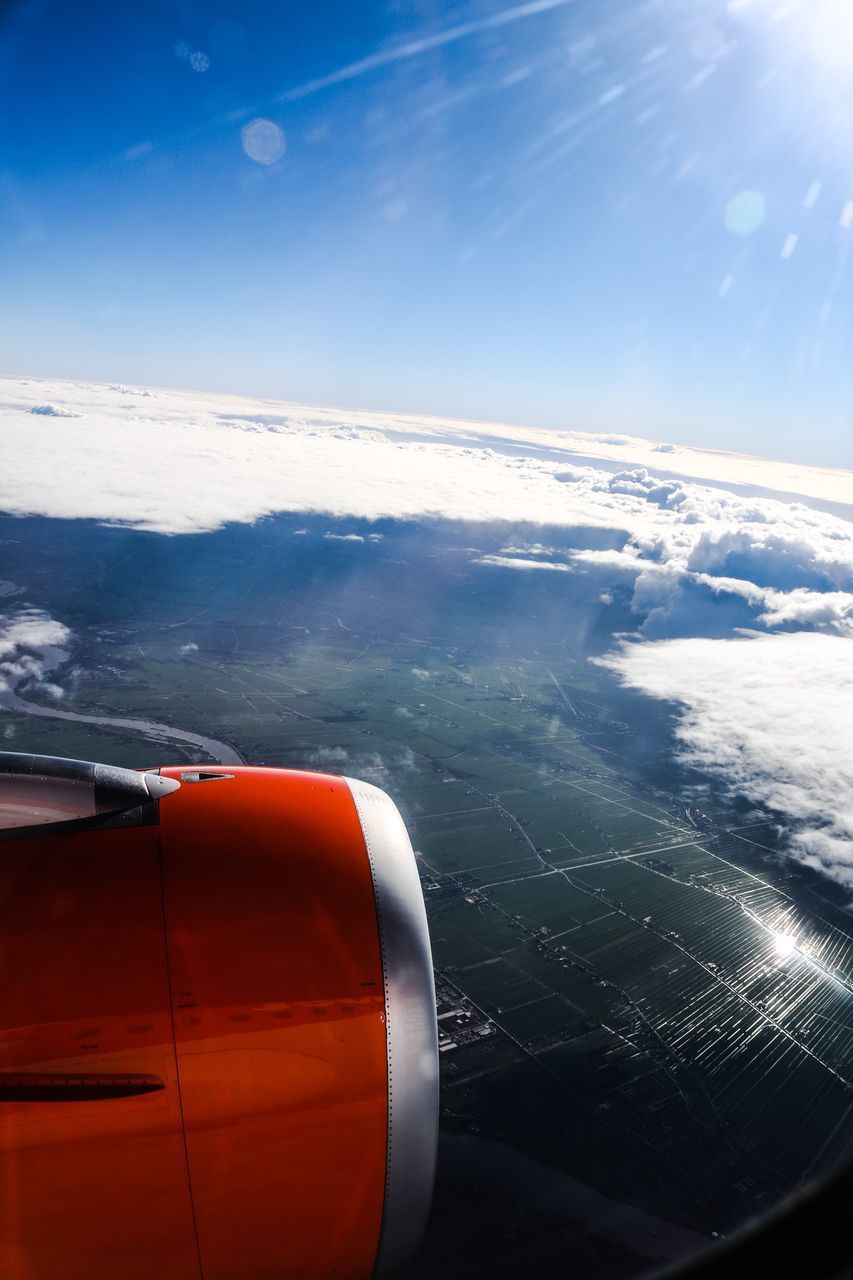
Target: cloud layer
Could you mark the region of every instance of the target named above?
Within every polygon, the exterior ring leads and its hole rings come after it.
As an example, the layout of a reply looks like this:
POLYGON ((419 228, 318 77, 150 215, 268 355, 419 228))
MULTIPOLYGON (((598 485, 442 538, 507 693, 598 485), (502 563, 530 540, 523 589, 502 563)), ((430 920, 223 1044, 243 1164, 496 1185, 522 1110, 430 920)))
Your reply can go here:
POLYGON ((608 523, 631 499, 666 510, 678 504, 667 484, 673 480, 748 489, 763 499, 771 495, 841 508, 853 517, 853 474, 675 446, 624 436, 551 431, 385 413, 353 411, 207 394, 28 379, 0 379, 0 429, 13 464, 0 476, 0 506, 4 510, 120 521, 137 527, 172 533, 211 530, 230 520, 252 520, 270 512, 303 510, 364 517, 446 515, 454 518, 527 520, 560 523, 608 523), (658 476, 650 486, 641 481, 620 481, 611 473, 644 467, 658 476))
MULTIPOLYGON (((130 387, 0 379, 0 420, 6 464, 0 473, 0 509, 14 514, 96 519, 169 535, 198 533, 280 512, 320 513, 346 519, 448 519, 520 526, 499 553, 468 552, 493 574, 544 572, 559 592, 567 574, 590 576, 598 601, 630 605, 642 643, 628 645, 609 664, 625 683, 679 705, 679 736, 686 758, 726 777, 734 788, 792 818, 801 857, 853 883, 853 685, 853 474, 705 451, 631 437, 545 431, 130 387), (587 530, 608 530, 609 550, 590 550, 587 530)), ((64 628, 32 610, 7 618, 0 633, 0 681, 44 680, 50 651, 65 643, 64 628)), ((356 557, 381 535, 362 529, 329 529, 328 541, 347 542, 356 557)))
MULTIPOLYGON (((666 473, 657 470, 663 445, 630 437, 556 433, 388 414, 360 413, 208 395, 95 385, 8 379, 0 382, 0 422, 8 464, 0 474, 0 508, 11 513, 97 519, 168 534, 201 532, 283 511, 317 512, 339 517, 416 519, 432 517, 618 531, 625 538, 622 552, 576 551, 572 557, 535 553, 539 563, 597 573, 630 586, 637 613, 649 638, 692 633, 693 619, 709 612, 739 614, 741 622, 772 628, 801 625, 849 631, 853 614, 853 504, 853 475, 674 447, 665 456, 666 473), (780 498, 782 489, 793 491, 797 501, 780 498)), ((532 569, 524 547, 506 551, 495 567, 532 569)), ((329 532, 356 543, 364 534, 329 532)))
POLYGON ((677 732, 685 761, 723 777, 734 791, 785 816, 792 824, 793 848, 801 860, 853 886, 853 639, 817 634, 793 634, 712 640, 699 638, 624 645, 619 654, 602 660, 625 684, 679 705, 677 732))

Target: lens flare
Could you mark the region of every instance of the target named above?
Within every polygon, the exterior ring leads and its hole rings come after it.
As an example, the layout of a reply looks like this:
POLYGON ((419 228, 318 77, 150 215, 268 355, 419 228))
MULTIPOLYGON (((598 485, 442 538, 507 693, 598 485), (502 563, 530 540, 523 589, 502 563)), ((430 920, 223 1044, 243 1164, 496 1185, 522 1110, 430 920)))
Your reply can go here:
POLYGON ((787 960, 795 953, 797 940, 795 936, 791 934, 777 933, 773 935, 773 941, 777 955, 780 960, 787 960))
POLYGON ((730 0, 727 7, 730 15, 750 25, 763 27, 780 37, 789 49, 804 52, 824 75, 849 73, 853 66, 853 7, 848 0, 771 0, 730 0))
POLYGON ((802 6, 798 16, 805 25, 809 49, 817 62, 830 72, 841 73, 853 69, 853 9, 848 0, 810 0, 808 6, 802 6))
POLYGON ((260 164, 271 165, 275 163, 284 155, 286 148, 285 136, 281 128, 271 120, 260 118, 253 120, 242 129, 241 138, 244 151, 253 160, 260 164))

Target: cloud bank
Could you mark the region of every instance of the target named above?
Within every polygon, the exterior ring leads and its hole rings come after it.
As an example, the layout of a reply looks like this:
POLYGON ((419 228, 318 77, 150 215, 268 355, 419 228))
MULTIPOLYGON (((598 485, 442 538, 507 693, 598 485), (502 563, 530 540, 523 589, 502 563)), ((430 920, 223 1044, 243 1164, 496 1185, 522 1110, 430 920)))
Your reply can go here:
MULTIPOLYGON (((621 552, 579 550, 568 561, 577 572, 605 574, 607 590, 620 583, 630 591, 637 617, 649 639, 695 633, 696 619, 705 615, 771 629, 805 626, 850 633, 853 620, 853 474, 669 446, 664 474, 658 470, 661 445, 633 437, 540 431, 399 415, 336 410, 217 396, 100 385, 0 379, 0 422, 7 465, 0 473, 0 509, 11 513, 94 519, 170 535, 211 531, 231 521, 250 522, 277 512, 323 513, 340 518, 447 519, 614 531, 625 540, 621 552), (48 395, 51 416, 42 418, 48 395)), ((533 559, 564 568, 566 548, 554 558, 532 538, 531 550, 507 549, 494 567, 530 571, 533 559)), ((364 533, 328 531, 330 538, 357 541, 364 533)))
POLYGON ((659 444, 635 437, 537 429, 204 394, 96 384, 0 378, 0 428, 13 463, 0 478, 0 507, 15 512, 110 520, 166 533, 206 531, 232 520, 253 520, 270 512, 303 510, 371 518, 445 515, 454 518, 528 520, 540 523, 605 523, 620 513, 620 497, 664 509, 678 504, 673 481, 749 488, 763 500, 770 496, 844 508, 841 513, 853 518, 853 474, 678 446, 662 456, 659 444), (620 482, 611 473, 646 468, 654 483, 639 479, 620 482), (65 466, 71 461, 76 482, 71 493, 65 466), (48 407, 61 421, 38 421, 48 407), (187 467, 195 477, 191 489, 183 483, 187 467), (562 486, 572 479, 578 492, 569 495, 562 486))
POLYGON ((722 777, 732 790, 783 815, 790 821, 793 850, 800 859, 853 887, 853 638, 803 633, 713 640, 698 638, 625 645, 618 654, 598 661, 615 672, 624 684, 678 705, 677 732, 684 761, 722 777))
MULTIPOLYGON (((684 447, 630 436, 558 432, 203 394, 79 383, 0 379, 0 421, 6 465, 0 472, 0 509, 10 513, 97 520, 168 535, 196 534, 282 512, 316 513, 339 519, 453 520, 517 526, 499 554, 468 551, 489 573, 545 573, 559 592, 567 574, 587 575, 602 607, 629 607, 641 639, 614 655, 609 668, 630 686, 678 704, 680 746, 686 758, 727 778, 734 789, 791 817, 796 851, 806 860, 853 884, 853 799, 850 661, 853 650, 853 474, 684 447), (609 550, 590 550, 589 530, 608 531, 609 550)), ((0 680, 45 679, 49 651, 67 638, 61 625, 31 610, 6 619, 0 632, 0 680)), ((380 538, 362 529, 329 529, 326 538, 358 545, 380 538)))

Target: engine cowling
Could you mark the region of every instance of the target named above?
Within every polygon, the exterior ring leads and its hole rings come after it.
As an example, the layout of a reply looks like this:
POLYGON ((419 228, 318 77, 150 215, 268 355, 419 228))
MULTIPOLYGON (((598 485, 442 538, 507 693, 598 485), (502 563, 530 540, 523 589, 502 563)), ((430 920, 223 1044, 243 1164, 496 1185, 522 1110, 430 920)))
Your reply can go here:
POLYGON ((134 772, 77 762, 0 754, 0 1274, 8 1280, 70 1280, 83 1275, 114 1280, 268 1280, 379 1276, 391 1272, 413 1253, 425 1223, 432 1189, 437 1127, 437 1044, 431 959, 422 894, 409 838, 393 801, 370 784, 333 776, 275 769, 203 766, 134 772))

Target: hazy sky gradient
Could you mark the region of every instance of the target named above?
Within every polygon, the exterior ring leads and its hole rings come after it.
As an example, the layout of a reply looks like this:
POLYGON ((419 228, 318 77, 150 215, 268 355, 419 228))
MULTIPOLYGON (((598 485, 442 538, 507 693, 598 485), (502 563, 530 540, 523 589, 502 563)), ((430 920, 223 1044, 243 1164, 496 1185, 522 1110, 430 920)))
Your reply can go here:
POLYGON ((536 0, 509 6, 504 0, 265 0, 81 5, 33 0, 4 8, 0 26, 0 268, 3 278, 0 371, 184 386, 580 429, 622 431, 820 463, 853 465, 853 278, 849 265, 853 216, 853 15, 841 0, 813 0, 781 6, 774 0, 536 0))

